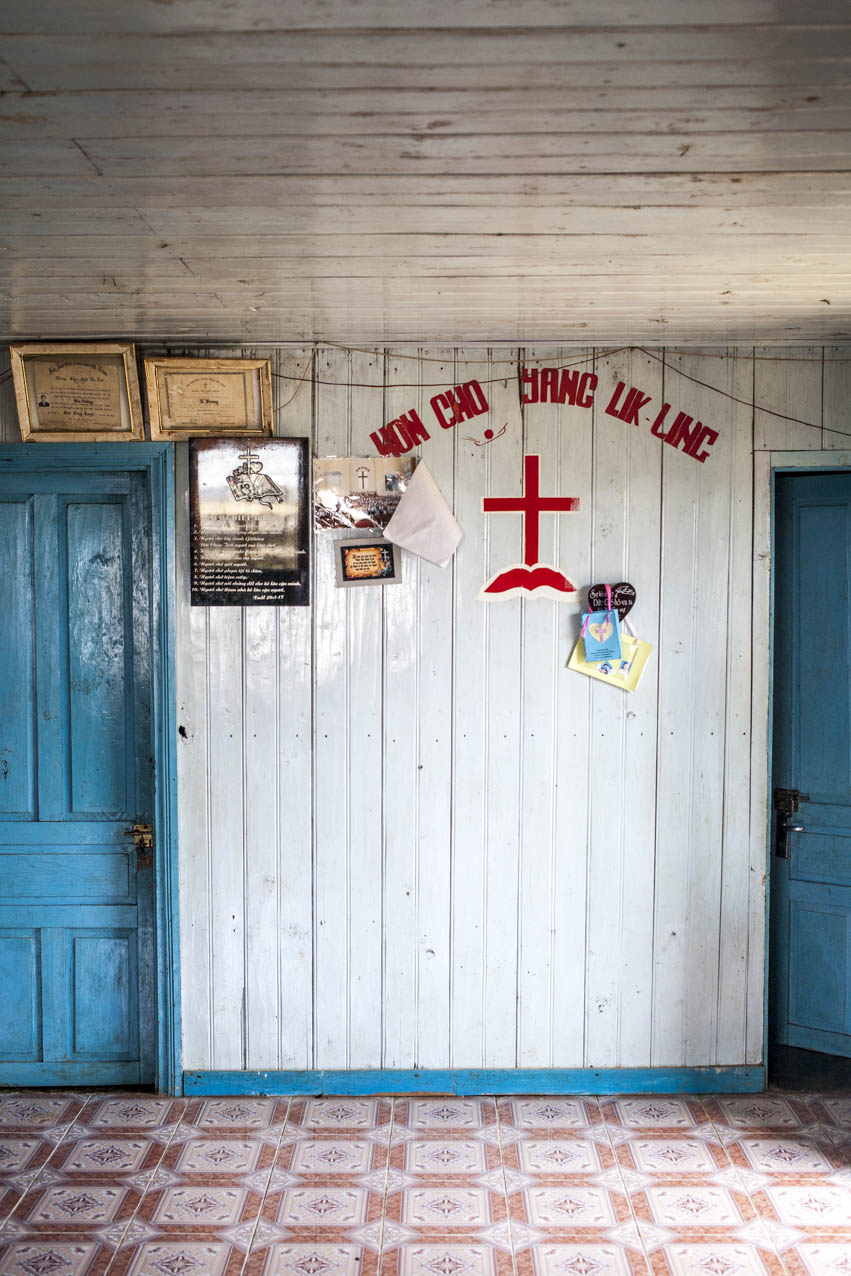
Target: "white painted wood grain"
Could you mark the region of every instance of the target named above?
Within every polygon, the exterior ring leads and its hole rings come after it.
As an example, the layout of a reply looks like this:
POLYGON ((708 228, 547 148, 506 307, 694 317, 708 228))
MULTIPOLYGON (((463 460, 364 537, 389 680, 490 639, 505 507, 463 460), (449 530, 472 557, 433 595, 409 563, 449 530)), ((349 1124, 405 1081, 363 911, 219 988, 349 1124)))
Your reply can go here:
MULTIPOLYGON (((558 687, 564 663, 559 619, 567 608, 553 601, 538 599, 522 603, 521 684, 521 724, 518 799, 519 818, 517 908, 517 1065, 521 1067, 548 1067, 551 1047, 553 906, 555 859, 557 853, 556 806, 560 777, 558 773, 558 687)), ((554 403, 523 407, 514 399, 508 427, 522 433, 523 451, 544 457, 542 489, 546 495, 572 495, 563 489, 561 459, 568 446, 563 434, 562 406, 554 403)), ((544 515, 540 523, 540 561, 562 568, 568 576, 574 567, 559 563, 562 523, 573 525, 579 514, 544 515)), ((515 388, 521 365, 536 355, 534 349, 520 352, 514 376, 515 388)))
POLYGON ((823 352, 823 391, 822 448, 827 449, 847 449, 851 444, 851 360, 847 349, 842 347, 828 347, 823 352))
MULTIPOLYGON (((429 397, 438 388, 480 376, 492 405, 490 416, 434 435, 421 449, 466 532, 452 566, 443 570, 408 560, 409 581, 381 592, 336 590, 329 545, 317 537, 313 608, 280 609, 271 633, 261 612, 187 606, 185 520, 178 540, 178 681, 180 721, 182 971, 185 985, 185 1066, 380 1067, 738 1064, 762 1059, 766 824, 768 452, 752 453, 753 412, 681 376, 676 369, 747 401, 755 377, 766 405, 806 417, 841 440, 846 365, 843 348, 826 351, 822 416, 821 353, 711 349, 665 355, 666 367, 644 352, 597 357, 597 411, 538 404, 519 411, 516 374, 521 361, 591 356, 551 346, 409 350, 411 359, 322 348, 310 383, 286 406, 311 352, 303 346, 275 353, 279 431, 311 435, 317 453, 372 450, 367 437, 376 424, 416 404, 431 429, 429 397), (565 668, 578 629, 577 608, 535 601, 484 606, 474 596, 489 572, 520 556, 520 515, 483 516, 481 495, 520 493, 523 452, 541 453, 543 490, 582 497, 580 512, 541 518, 542 552, 585 586, 596 578, 632 579, 640 596, 632 619, 655 652, 634 697, 594 684, 565 668), (611 386, 620 378, 699 416, 721 434, 704 465, 604 412, 611 386), (508 421, 507 436, 483 448, 464 440, 508 421), (279 829, 271 852, 259 833, 261 818, 279 829), (274 800, 257 787, 267 778, 274 800)), ((185 499, 185 459, 178 458, 178 507, 185 499)))
POLYGON ((755 413, 754 446, 756 450, 797 450, 818 449, 822 446, 821 433, 822 409, 822 350, 818 347, 804 347, 784 351, 782 361, 763 358, 772 355, 771 351, 758 347, 756 351, 753 396, 755 403, 781 415, 773 416, 761 410, 755 413), (788 416, 799 420, 786 420, 788 416))
MULTIPOLYGON (((349 711, 349 634, 347 592, 336 587, 333 543, 336 533, 324 533, 314 536, 314 791, 313 796, 315 924, 314 963, 315 1065, 320 1068, 345 1068, 348 1064, 350 932, 349 928, 350 872, 349 845, 351 812, 349 711)), ((348 400, 351 356, 343 350, 325 349, 318 354, 315 362, 322 384, 317 385, 314 445, 318 456, 350 454, 348 400)))
MULTIPOLYGON (((487 639, 481 655, 487 668, 485 745, 486 759, 484 826, 485 851, 484 992, 483 999, 485 1059, 494 1059, 496 1066, 513 1067, 516 1059, 518 863, 520 832, 520 779, 523 755, 523 612, 540 600, 513 599, 480 605, 486 610, 487 639)), ((491 411, 464 426, 499 430, 508 423, 508 433, 485 448, 488 484, 483 495, 519 497, 524 490, 524 446, 522 437, 518 378, 512 369, 497 368, 489 361, 464 367, 459 374, 466 380, 475 377, 492 382, 485 388, 491 411)), ((523 516, 518 513, 498 513, 479 516, 487 523, 488 577, 512 564, 523 562, 523 516)), ((554 489, 548 466, 541 478, 542 490, 548 494, 554 489)))
POLYGON ((197 1068, 213 1068, 213 1021, 212 878, 210 854, 210 787, 213 777, 210 766, 208 717, 209 609, 190 606, 189 485, 188 444, 178 444, 175 450, 176 517, 175 534, 175 616, 177 717, 179 734, 177 755, 179 876, 181 928, 180 951, 182 988, 193 988, 193 996, 182 999, 183 1058, 195 1060, 197 1068))
MULTIPOLYGON (((420 573, 417 800, 418 822, 416 953, 416 1030, 415 1065, 423 1067, 443 1067, 450 1056, 451 922, 453 845, 453 705, 456 693, 453 677, 453 653, 456 631, 453 612, 455 561, 442 568, 422 560, 419 564, 420 573)), ((440 490, 453 507, 456 493, 455 431, 439 429, 433 421, 427 421, 431 439, 420 450, 440 490)), ((434 346, 422 352, 428 362, 421 365, 421 378, 426 384, 422 397, 423 422, 428 420, 427 400, 440 388, 454 384, 454 352, 434 346)))
POLYGON ((656 751, 648 743, 658 739, 658 643, 660 596, 662 587, 660 554, 662 449, 658 440, 649 433, 649 419, 663 399, 663 368, 658 362, 634 352, 629 363, 630 380, 653 398, 641 416, 641 427, 623 427, 626 433, 624 559, 625 577, 637 590, 637 603, 629 618, 639 636, 655 647, 636 693, 622 698, 623 734, 622 742, 623 794, 620 911, 618 1013, 618 1064, 627 1059, 649 1065, 651 1053, 653 970, 653 938, 645 919, 652 917, 655 863, 656 751))
MULTIPOLYGON (((488 673, 486 655, 490 623, 490 608, 477 601, 478 592, 489 576, 491 520, 483 517, 481 501, 487 490, 490 448, 475 449, 471 454, 457 431, 453 431, 456 461, 455 515, 466 533, 454 556, 454 646, 453 767, 451 947, 451 1026, 450 1059, 453 1067, 481 1067, 485 1061, 484 1030, 486 896, 486 818, 489 766, 487 751, 487 723, 488 673)), ((468 348, 456 354, 455 383, 462 383, 477 375, 487 378, 487 352, 468 348)))
MULTIPOLYGON (((557 618, 557 736, 553 765, 556 787, 554 798, 555 835, 552 850, 552 900, 547 915, 551 935, 550 952, 548 1056, 550 1066, 582 1067, 585 1063, 585 978, 587 935, 586 902, 588 883, 589 800, 591 680, 570 672, 566 666, 580 631, 582 600, 569 606, 559 604, 557 618), (577 972, 574 978, 565 978, 567 971, 577 972)), ((594 430, 593 410, 567 404, 561 407, 556 456, 560 495, 580 497, 580 509, 559 518, 556 528, 557 561, 572 582, 580 586, 592 583, 594 430)), ((597 368, 592 349, 564 349, 561 359, 548 359, 552 365, 569 364, 596 374, 597 368)), ((526 1018, 524 1038, 526 1051, 531 1050, 541 1028, 526 1018)), ((525 416, 531 425, 536 406, 528 405, 525 416)), ((526 918, 526 932, 537 924, 531 913, 526 918)), ((521 1025, 526 1013, 521 999, 521 1025)))
MULTIPOLYGON (((742 831, 748 826, 751 797, 750 722, 749 696, 752 684, 749 638, 753 615, 752 588, 753 568, 748 555, 753 541, 753 479, 750 453, 753 435, 753 412, 744 406, 729 400, 724 411, 717 401, 712 411, 716 422, 729 436, 730 489, 727 600, 727 660, 725 702, 724 820, 720 894, 720 936, 718 966, 717 1063, 722 1066, 746 1054, 746 1031, 749 921, 748 912, 749 876, 747 858, 741 854, 742 831)), ((747 352, 729 351, 722 381, 716 372, 705 379, 743 400, 748 400, 753 384, 753 361, 747 352)))
MULTIPOLYGON (((348 662, 349 694, 348 708, 349 768, 346 781, 350 797, 349 814, 349 1067, 367 1067, 381 1055, 382 1037, 382 901, 383 849, 383 679, 385 642, 384 589, 366 587, 346 591, 349 633, 348 662)), ((351 455, 375 455, 370 433, 383 424, 384 390, 368 388, 384 382, 384 355, 381 351, 374 353, 351 353, 351 387, 348 406, 350 422, 349 446, 351 455)))
MULTIPOLYGON (((278 634, 278 715, 275 740, 265 742, 276 750, 278 819, 278 922, 277 927, 279 1010, 279 1067, 300 1070, 314 1065, 313 963, 314 959, 313 836, 313 611, 311 607, 277 608, 278 634)), ((275 429, 280 436, 312 438, 314 417, 313 387, 310 381, 302 381, 309 364, 311 349, 296 347, 278 351, 274 363, 273 397, 276 408, 275 429)))
MULTIPOLYGON (((403 1067, 412 1060, 416 1039, 417 928, 419 862, 418 795, 418 740, 419 688, 418 665, 420 617, 420 560, 412 554, 404 557, 403 582, 382 591, 384 635, 383 697, 383 968, 382 991, 383 1033, 382 1056, 384 1067, 403 1067)), ((416 360, 388 358, 385 365, 387 381, 395 386, 384 394, 385 420, 393 420, 416 404, 422 418, 425 404, 419 386, 421 375, 416 360)))

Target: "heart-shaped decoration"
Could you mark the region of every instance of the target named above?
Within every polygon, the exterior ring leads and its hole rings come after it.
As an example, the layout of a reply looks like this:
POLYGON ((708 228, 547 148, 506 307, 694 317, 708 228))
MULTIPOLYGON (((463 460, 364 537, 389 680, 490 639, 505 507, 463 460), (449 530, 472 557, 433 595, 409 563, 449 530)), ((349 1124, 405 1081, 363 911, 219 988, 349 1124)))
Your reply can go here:
POLYGON ((604 622, 592 623, 589 626, 589 631, 594 639, 599 643, 603 643, 613 634, 613 625, 607 618, 604 622))
MULTIPOLYGON (((611 606, 617 610, 621 622, 631 610, 636 600, 636 592, 634 587, 626 582, 621 582, 611 587, 611 606)), ((588 596, 589 604, 589 611, 608 610, 608 604, 606 588, 605 584, 595 584, 589 588, 588 596)))

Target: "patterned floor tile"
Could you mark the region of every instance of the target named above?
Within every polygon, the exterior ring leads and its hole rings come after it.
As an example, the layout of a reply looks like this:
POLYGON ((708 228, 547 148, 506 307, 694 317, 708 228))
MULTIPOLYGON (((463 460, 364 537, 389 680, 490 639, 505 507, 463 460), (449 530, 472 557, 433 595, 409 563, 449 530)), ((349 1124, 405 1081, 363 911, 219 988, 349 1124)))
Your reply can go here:
POLYGON ((619 1146, 616 1151, 618 1161, 623 1167, 632 1169, 644 1174, 681 1177, 697 1175, 704 1177, 725 1170, 731 1164, 722 1146, 700 1138, 692 1138, 682 1134, 639 1136, 619 1146))
POLYGON ((459 1242, 448 1239, 444 1241, 407 1244, 399 1247, 392 1256, 396 1260, 393 1266, 382 1264, 382 1274, 389 1270, 395 1276, 509 1276, 512 1270, 511 1256, 504 1249, 489 1243, 459 1242))
POLYGON ((790 1135, 783 1132, 777 1135, 760 1137, 744 1136, 726 1149, 735 1164, 743 1164, 759 1172, 770 1175, 827 1175, 842 1166, 842 1158, 834 1154, 833 1150, 803 1136, 790 1135))
POLYGON ((81 1115, 86 1126, 95 1130, 136 1131, 150 1130, 178 1119, 186 1107, 185 1100, 159 1096, 137 1095, 128 1095, 114 1098, 98 1098, 91 1101, 81 1115))
POLYGON ((293 1242, 289 1240, 273 1244, 260 1251, 250 1253, 245 1276, 373 1276, 377 1269, 377 1256, 375 1252, 355 1243, 313 1242, 293 1242))
POLYGON ((197 1112, 193 1111, 187 1114, 187 1120, 202 1130, 213 1130, 221 1132, 227 1130, 259 1130, 286 1120, 290 1101, 273 1098, 233 1097, 205 1099, 199 1106, 197 1112))
POLYGON ((753 1244, 728 1239, 694 1242, 678 1242, 664 1247, 651 1257, 655 1273, 663 1272, 663 1260, 667 1265, 667 1271, 672 1276, 776 1276, 780 1276, 782 1266, 778 1257, 753 1244))
POLYGON ((515 1206, 523 1206, 525 1210, 525 1221, 536 1228, 561 1232, 567 1229, 610 1228, 632 1216, 625 1195, 612 1193, 604 1188, 593 1185, 539 1186, 529 1187, 512 1202, 512 1218, 516 1217, 515 1206))
POLYGON ((394 1119, 418 1133, 427 1131, 437 1133, 448 1131, 473 1132, 496 1124, 496 1107, 494 1099, 458 1098, 445 1097, 419 1098, 396 1100, 394 1106, 394 1119))
POLYGON ((819 1180, 802 1184, 776 1184, 754 1194, 754 1203, 761 1214, 783 1224, 803 1228, 849 1228, 849 1242, 851 1246, 851 1186, 819 1180))
POLYGON ((114 1222, 120 1217, 128 1219, 142 1197, 121 1184, 74 1182, 40 1190, 37 1184, 17 1212, 17 1221, 36 1229, 41 1227, 56 1230, 92 1229, 101 1225, 114 1222))
POLYGON ((245 1261, 245 1253, 221 1239, 170 1238, 149 1240, 137 1246, 117 1251, 109 1276, 238 1276, 245 1261))
POLYGON ((289 1188, 282 1194, 276 1216, 277 1222, 288 1228, 303 1228, 356 1227, 367 1223, 369 1200, 369 1193, 367 1189, 346 1184, 341 1184, 335 1187, 306 1185, 289 1188))
POLYGON ((483 1174, 500 1166, 499 1149, 480 1140, 460 1138, 455 1139, 437 1138, 433 1139, 417 1139, 409 1141, 393 1152, 390 1164, 402 1166, 408 1174, 426 1175, 465 1176, 483 1174))
POLYGON ((708 1122, 707 1113, 697 1096, 681 1095, 677 1096, 632 1096, 600 1100, 600 1110, 605 1121, 614 1124, 619 1124, 630 1131, 670 1131, 694 1128, 708 1122))
POLYGON ((806 1110, 805 1105, 793 1099, 772 1095, 744 1095, 723 1097, 706 1104, 710 1119, 714 1118, 716 1105, 724 1125, 737 1129, 795 1130, 806 1124, 810 1114, 806 1110))
POLYGON ((564 1137, 560 1138, 549 1137, 544 1139, 528 1138, 504 1150, 504 1158, 506 1165, 523 1173, 538 1175, 588 1175, 614 1166, 614 1156, 610 1148, 590 1139, 564 1137))
POLYGON ((460 1183, 444 1183, 438 1186, 419 1186, 403 1190, 397 1198, 399 1213, 398 1220, 402 1225, 418 1229, 436 1229, 448 1232, 458 1230, 472 1232, 506 1215, 504 1201, 496 1194, 483 1187, 460 1183))
POLYGON ((18 1130, 29 1133, 68 1124, 79 1116, 84 1106, 86 1095, 73 1093, 32 1091, 0 1096, 0 1132, 18 1130))
POLYGON ((386 1150, 369 1140, 338 1136, 326 1138, 306 1139, 280 1151, 277 1163, 297 1175, 345 1175, 353 1177, 381 1167, 386 1161, 386 1150))
POLYGON ((616 1242, 595 1240, 575 1242, 544 1243, 533 1246, 526 1252, 518 1255, 517 1264, 518 1276, 637 1276, 648 1271, 647 1262, 642 1254, 616 1242))
POLYGON ((828 1241, 804 1242, 783 1254, 783 1261, 791 1276, 848 1276, 851 1271, 851 1243, 847 1238, 828 1241))
POLYGON ((334 1133, 345 1131, 359 1133, 385 1128, 389 1139, 392 1101, 388 1099, 374 1098, 361 1099, 344 1097, 300 1100, 294 1100, 291 1106, 288 1119, 292 1125, 310 1131, 334 1133))
POLYGON ((146 1137, 120 1135, 113 1137, 85 1138, 68 1142, 67 1148, 59 1148, 52 1164, 64 1174, 94 1176, 99 1174, 113 1176, 120 1173, 139 1172, 153 1157, 158 1161, 162 1153, 162 1147, 146 1137))
POLYGON ((842 1096, 783 1094, 723 1096, 509 1097, 315 1098, 214 1097, 183 1100, 148 1094, 39 1093, 2 1095, 0 1108, 0 1276, 106 1276, 176 1276, 380 1276, 414 1276, 851 1276, 851 1106, 842 1096), (34 1124, 19 1124, 31 1109, 34 1124))
POLYGON ((602 1120, 597 1099, 542 1097, 536 1098, 503 1099, 498 1102, 499 1121, 520 1131, 532 1131, 540 1137, 545 1131, 576 1131, 586 1129, 602 1120))
POLYGON ((741 1226, 756 1215, 747 1197, 725 1188, 701 1182, 687 1185, 654 1185, 633 1196, 632 1203, 638 1218, 642 1217, 676 1231, 687 1229, 733 1228, 741 1226))
POLYGON ((189 1139, 177 1148, 173 1161, 174 1170, 181 1175, 242 1175, 256 1171, 260 1166, 260 1162, 269 1155, 268 1145, 259 1139, 243 1138, 214 1138, 189 1139))
POLYGON ((112 1257, 112 1252, 106 1249, 95 1240, 87 1237, 77 1238, 53 1235, 43 1238, 14 1241, 8 1245, 0 1245, 0 1276, 101 1276, 112 1257))
POLYGON ((828 1096, 819 1096, 811 1105, 820 1111, 832 1124, 851 1129, 851 1097, 826 1095, 828 1096))

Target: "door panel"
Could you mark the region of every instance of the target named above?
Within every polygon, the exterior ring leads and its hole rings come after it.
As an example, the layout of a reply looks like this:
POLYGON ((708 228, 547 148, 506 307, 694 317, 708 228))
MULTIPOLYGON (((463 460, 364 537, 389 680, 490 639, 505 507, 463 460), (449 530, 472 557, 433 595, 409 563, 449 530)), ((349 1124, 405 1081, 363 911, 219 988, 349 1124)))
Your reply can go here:
POLYGON ((0 575, 0 614, 5 620, 0 626, 0 668, 5 672, 0 684, 0 819, 31 819, 35 817, 34 661, 34 593, 31 567, 34 550, 31 498, 8 502, 0 497, 0 543, 3 547, 4 565, 0 575))
POLYGON ((150 509, 145 474, 86 472, 75 474, 0 474, 0 534, 14 567, 0 583, 0 704, 11 708, 0 729, 0 770, 6 761, 14 784, 0 800, 0 1022, 16 1025, 0 1032, 0 1084, 123 1084, 153 1080, 150 1044, 140 1057, 140 1043, 153 1039, 152 872, 138 864, 131 831, 134 821, 152 822, 150 509))
POLYGON ((0 985, 8 990, 8 1011, 0 1021, 0 1058, 36 1061, 41 1051, 40 938, 38 930, 5 928, 0 931, 0 985))
POLYGON ((789 859, 772 857, 770 1028, 774 1042, 851 1056, 851 700, 851 615, 849 611, 849 573, 851 569, 851 473, 798 476, 785 474, 777 477, 775 512, 776 519, 773 783, 776 787, 801 791, 800 809, 790 824, 804 826, 789 837, 789 859))

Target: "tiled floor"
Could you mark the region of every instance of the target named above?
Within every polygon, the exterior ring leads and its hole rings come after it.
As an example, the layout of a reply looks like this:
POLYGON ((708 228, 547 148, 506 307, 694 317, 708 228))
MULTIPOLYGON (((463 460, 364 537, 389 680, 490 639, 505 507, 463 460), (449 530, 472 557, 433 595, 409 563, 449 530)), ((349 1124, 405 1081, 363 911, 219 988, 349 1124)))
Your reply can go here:
POLYGON ((0 1275, 7 1276, 358 1276, 851 1276, 851 1097, 805 1094, 724 1097, 522 1098, 238 1098, 172 1099, 147 1095, 90 1095, 52 1092, 5 1093, 0 1100, 0 1275))

